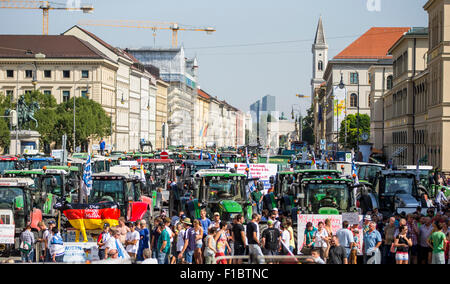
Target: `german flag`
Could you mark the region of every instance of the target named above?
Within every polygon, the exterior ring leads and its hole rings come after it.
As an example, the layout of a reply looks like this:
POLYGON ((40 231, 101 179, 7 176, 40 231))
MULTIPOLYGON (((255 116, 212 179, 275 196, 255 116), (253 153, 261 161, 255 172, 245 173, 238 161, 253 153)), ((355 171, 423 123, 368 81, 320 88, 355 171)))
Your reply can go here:
POLYGON ((70 223, 74 228, 81 231, 83 227, 87 230, 91 230, 102 229, 105 223, 109 223, 111 227, 118 226, 118 220, 120 217, 120 210, 117 204, 113 202, 106 202, 108 203, 88 204, 66 204, 65 208, 63 208, 63 213, 68 219, 70 223))

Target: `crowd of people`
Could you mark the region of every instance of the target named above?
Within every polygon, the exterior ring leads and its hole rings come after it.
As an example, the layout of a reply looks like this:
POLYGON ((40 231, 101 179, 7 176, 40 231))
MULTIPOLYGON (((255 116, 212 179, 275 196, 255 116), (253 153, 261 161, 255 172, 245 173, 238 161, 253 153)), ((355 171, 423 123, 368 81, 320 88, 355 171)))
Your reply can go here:
POLYGON ((422 215, 422 208, 418 207, 415 213, 409 214, 396 214, 391 217, 385 217, 376 209, 365 216, 362 224, 350 225, 348 221, 344 221, 340 230, 333 232, 328 219, 324 222, 319 222, 317 229, 311 223, 306 224, 302 253, 311 254, 315 263, 322 264, 356 264, 360 262, 367 264, 449 264, 450 234, 448 227, 450 220, 450 210, 435 213, 434 209, 429 209, 426 215, 422 215), (362 227, 362 247, 360 247, 360 227, 362 227), (359 249, 362 253, 362 257, 358 257, 359 249))
MULTIPOLYGON (((192 220, 181 212, 169 218, 165 210, 149 224, 144 220, 133 222, 126 222, 122 216, 119 220, 119 225, 111 228, 106 222, 102 232, 97 238, 98 258, 102 260, 125 258, 141 263, 176 264, 241 264, 247 257, 250 263, 267 264, 285 262, 289 257, 280 260, 279 256, 294 256, 299 248, 306 262, 321 264, 438 264, 449 263, 450 233, 448 229, 450 214, 448 203, 444 203, 436 210, 430 207, 425 215, 420 207, 412 214, 396 214, 392 216, 384 216, 376 209, 365 214, 361 224, 351 224, 344 220, 341 229, 334 231, 329 219, 316 225, 308 223, 303 234, 303 245, 297 249, 297 237, 294 233, 292 220, 284 215, 275 208, 271 211, 261 209, 262 215, 255 213, 250 221, 245 224, 245 217, 237 214, 229 223, 216 211, 209 220, 205 208, 200 213, 200 218, 192 220)), ((39 250, 39 262, 63 262, 64 254, 64 243, 54 220, 47 223, 39 222, 40 233, 36 240, 29 224, 20 236, 20 249, 23 262, 33 262, 35 258, 35 248, 39 250)))

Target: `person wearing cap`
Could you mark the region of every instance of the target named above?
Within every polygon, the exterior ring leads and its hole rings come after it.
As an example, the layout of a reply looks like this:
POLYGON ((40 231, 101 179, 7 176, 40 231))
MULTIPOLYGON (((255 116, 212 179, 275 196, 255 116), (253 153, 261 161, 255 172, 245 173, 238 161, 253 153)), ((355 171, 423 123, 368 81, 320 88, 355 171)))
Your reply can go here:
POLYGON ((99 236, 97 240, 98 250, 98 255, 100 260, 101 260, 105 259, 106 255, 105 252, 106 246, 105 248, 106 243, 111 236, 110 231, 110 225, 109 223, 105 223, 103 227, 103 231, 99 236))
POLYGON ((136 231, 136 226, 134 222, 128 222, 127 225, 129 229, 128 233, 127 231, 125 242, 126 250, 131 258, 134 259, 136 258, 138 249, 139 247, 139 243, 140 237, 139 232, 136 231))
POLYGON ((362 228, 363 226, 363 231, 365 234, 368 230, 369 232, 369 227, 370 223, 372 220, 371 216, 370 215, 366 215, 364 218, 362 228))
POLYGON ((208 227, 211 228, 217 228, 215 229, 220 230, 220 224, 221 222, 220 217, 220 213, 216 212, 215 212, 213 216, 213 220, 210 226, 208 227))
POLYGON ((193 263, 193 257, 196 246, 196 239, 197 235, 194 228, 193 229, 191 221, 189 218, 185 218, 183 221, 184 226, 186 231, 184 237, 184 245, 180 252, 178 256, 178 259, 182 259, 184 254, 184 257, 185 261, 188 265, 193 263))
MULTIPOLYGON (((264 250, 264 255, 269 256, 274 256, 278 255, 278 252, 280 248, 281 239, 281 235, 280 230, 274 228, 274 221, 269 219, 267 222, 268 227, 267 229, 263 231, 261 240, 262 246, 264 250)), ((274 260, 269 260, 268 264, 272 264, 276 261, 274 260)))

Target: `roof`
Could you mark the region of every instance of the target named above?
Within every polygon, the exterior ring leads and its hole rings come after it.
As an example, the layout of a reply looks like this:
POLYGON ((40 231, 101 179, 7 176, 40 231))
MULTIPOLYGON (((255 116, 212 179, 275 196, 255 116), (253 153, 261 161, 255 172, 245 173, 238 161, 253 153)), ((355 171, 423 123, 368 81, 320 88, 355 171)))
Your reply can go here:
POLYGON ((116 48, 112 46, 98 37, 94 34, 76 25, 75 27, 79 29, 87 34, 95 40, 106 47, 107 48, 113 52, 117 55, 119 56, 123 56, 123 54, 116 48))
POLYGON ((0 58, 35 58, 35 55, 39 53, 45 54, 46 58, 69 58, 108 59, 106 55, 105 55, 90 44, 74 36, 68 35, 0 35, 0 58))
POLYGON ((203 98, 208 100, 212 97, 204 91, 200 89, 198 89, 198 95, 203 98))
POLYGON ((337 55, 332 59, 383 59, 392 58, 388 54, 389 49, 402 37, 404 33, 408 32, 411 28, 407 27, 373 27, 337 55))
POLYGON ((325 36, 323 28, 322 20, 322 16, 320 16, 320 17, 317 28, 316 33, 314 44, 320 44, 325 45, 326 43, 325 36))

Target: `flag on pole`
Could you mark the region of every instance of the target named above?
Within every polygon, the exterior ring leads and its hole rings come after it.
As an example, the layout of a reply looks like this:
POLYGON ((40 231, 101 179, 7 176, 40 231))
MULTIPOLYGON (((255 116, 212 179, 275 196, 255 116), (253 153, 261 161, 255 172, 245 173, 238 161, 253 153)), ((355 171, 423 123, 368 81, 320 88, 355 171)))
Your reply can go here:
POLYGON ((146 184, 145 171, 144 173, 143 159, 141 154, 140 172, 140 173, 139 177, 141 182, 145 185, 146 184))
POLYGON ((200 155, 199 159, 202 160, 203 160, 203 151, 202 149, 200 155))
POLYGON ((88 156, 88 158, 85 164, 83 175, 83 181, 82 188, 87 197, 89 197, 91 189, 92 189, 92 172, 91 155, 89 151, 88 156))
MULTIPOLYGON (((247 175, 250 180, 252 178, 250 170, 250 164, 249 159, 248 150, 246 147, 246 153, 245 151, 246 159, 246 169, 248 169, 247 175)), ((249 191, 250 193, 254 191, 255 189, 255 185, 253 180, 249 185, 249 191)))
POLYGON ((312 154, 312 158, 311 169, 316 170, 317 170, 317 166, 315 157, 315 153, 313 150, 312 154))
POLYGON ((355 161, 355 154, 353 150, 352 151, 352 176, 354 179, 354 185, 359 185, 359 180, 358 176, 357 169, 355 161))

